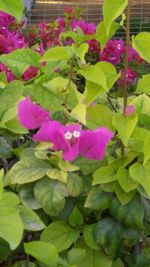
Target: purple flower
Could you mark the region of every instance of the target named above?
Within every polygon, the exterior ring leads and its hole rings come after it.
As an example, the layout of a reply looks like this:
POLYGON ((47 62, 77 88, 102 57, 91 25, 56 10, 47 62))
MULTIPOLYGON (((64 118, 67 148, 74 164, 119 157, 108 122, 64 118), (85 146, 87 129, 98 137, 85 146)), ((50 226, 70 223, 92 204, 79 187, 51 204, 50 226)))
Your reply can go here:
POLYGON ((79 142, 79 153, 89 159, 96 160, 102 160, 105 154, 107 144, 111 139, 113 137, 113 133, 109 130, 107 128, 101 127, 102 128, 98 128, 95 130, 88 130, 82 131, 79 142))
POLYGON ((10 15, 4 12, 0 11, 0 28, 8 28, 9 26, 15 22, 14 16, 13 18, 11 15, 10 15))
POLYGON ((119 39, 121 40, 109 40, 107 44, 103 50, 100 58, 101 61, 106 61, 112 63, 113 65, 117 65, 121 61, 121 57, 123 57, 125 53, 125 45, 123 41, 123 40, 119 39))
POLYGON ((55 151, 60 150, 63 152, 63 156, 64 160, 72 161, 73 160, 78 156, 79 152, 79 140, 81 132, 81 126, 78 124, 74 124, 65 126, 61 125, 58 121, 51 121, 53 122, 44 123, 40 129, 38 133, 33 136, 34 140, 40 142, 50 142, 53 144, 53 148, 51 148, 55 151))
MULTIPOLYGON (((130 68, 128 68, 127 73, 127 84, 128 86, 135 83, 138 76, 137 72, 136 72, 130 68)), ((123 86, 124 82, 124 70, 121 70, 121 76, 119 80, 118 79, 117 84, 121 87, 123 86)))
POLYGON ((29 96, 27 96, 23 101, 19 102, 18 107, 18 115, 19 121, 25 128, 30 129, 36 129, 40 127, 43 123, 50 121, 50 113, 44 109, 40 106, 36 104, 32 103, 29 96))
POLYGON ((96 32, 96 28, 95 24, 91 22, 92 23, 87 23, 83 20, 72 20, 70 24, 71 27, 73 31, 76 31, 77 27, 81 28, 84 34, 94 34, 96 32))
POLYGON ((104 157, 107 144, 113 136, 112 132, 105 128, 99 128, 93 131, 91 130, 82 130, 80 124, 73 124, 64 126, 60 124, 60 123, 56 121, 51 121, 53 122, 44 123, 40 129, 38 133, 33 136, 34 140, 40 142, 52 142, 53 146, 52 150, 56 151, 60 149, 63 153, 63 159, 70 161, 74 160, 77 156, 81 155, 87 158, 95 160, 100 160, 104 157))
POLYGON ((129 62, 135 61, 138 65, 139 64, 143 62, 143 60, 138 53, 138 52, 135 51, 132 46, 130 46, 129 53, 129 62))
POLYGON ((20 35, 16 32, 10 32, 9 30, 5 29, 2 34, 0 31, 0 54, 7 54, 17 49, 24 48, 26 48, 28 45, 24 38, 19 36, 20 35))
POLYGON ((26 81, 28 81, 35 77, 38 73, 39 69, 37 67, 32 66, 28 67, 28 69, 22 74, 22 78, 26 81))

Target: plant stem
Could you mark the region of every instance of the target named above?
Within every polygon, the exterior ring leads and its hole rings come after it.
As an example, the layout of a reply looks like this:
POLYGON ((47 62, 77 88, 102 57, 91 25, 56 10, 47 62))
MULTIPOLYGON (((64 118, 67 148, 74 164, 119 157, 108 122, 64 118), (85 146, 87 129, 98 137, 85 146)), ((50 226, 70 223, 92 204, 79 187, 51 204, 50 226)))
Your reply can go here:
MULTIPOLYGON (((65 109, 67 110, 68 95, 68 92, 67 92, 70 88, 72 80, 73 72, 73 62, 71 62, 70 69, 68 76, 68 78, 69 80, 65 90, 66 96, 65 94, 64 105, 65 109)), ((68 117, 65 111, 64 112, 64 124, 66 124, 68 119, 68 117)))
POLYGON ((124 100, 123 111, 124 116, 125 114, 125 110, 126 110, 128 94, 127 87, 127 74, 129 63, 129 57, 130 41, 130 27, 131 11, 131 0, 128 0, 127 12, 126 25, 126 51, 124 61, 124 68, 123 85, 123 96, 124 100))
MULTIPOLYGON (((123 84, 123 96, 124 100, 123 105, 123 115, 125 116, 126 107, 127 107, 128 94, 127 81, 127 77, 129 62, 129 57, 130 41, 130 27, 131 11, 131 0, 128 0, 127 12, 126 17, 126 51, 124 59, 124 67, 123 84)), ((124 156, 125 154, 125 148, 122 142, 121 143, 121 155, 124 156)))
POLYGON ((117 112, 117 110, 113 104, 110 97, 108 93, 107 94, 107 99, 111 106, 113 110, 113 111, 117 112))

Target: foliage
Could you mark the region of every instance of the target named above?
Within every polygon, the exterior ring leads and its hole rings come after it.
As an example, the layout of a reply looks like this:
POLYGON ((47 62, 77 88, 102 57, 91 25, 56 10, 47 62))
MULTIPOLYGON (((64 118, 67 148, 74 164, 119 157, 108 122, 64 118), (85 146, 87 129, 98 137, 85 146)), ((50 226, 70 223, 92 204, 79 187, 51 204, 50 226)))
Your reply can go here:
POLYGON ((150 185, 149 181, 150 163, 150 103, 149 44, 150 40, 149 33, 141 33, 136 36, 126 46, 123 40, 110 39, 115 33, 119 27, 126 25, 127 34, 129 34, 129 26, 122 14, 129 3, 124 0, 120 1, 105 0, 103 10, 103 20, 97 27, 92 23, 87 23, 81 18, 79 10, 73 10, 68 6, 64 19, 60 18, 52 24, 41 23, 37 27, 23 31, 21 25, 11 15, 19 20, 21 13, 21 1, 16 1, 13 6, 11 1, 7 0, 8 4, 1 0, 0 9, 11 14, 0 13, 0 124, 0 265, 8 267, 105 267, 150 267, 149 239, 150 231, 150 185))

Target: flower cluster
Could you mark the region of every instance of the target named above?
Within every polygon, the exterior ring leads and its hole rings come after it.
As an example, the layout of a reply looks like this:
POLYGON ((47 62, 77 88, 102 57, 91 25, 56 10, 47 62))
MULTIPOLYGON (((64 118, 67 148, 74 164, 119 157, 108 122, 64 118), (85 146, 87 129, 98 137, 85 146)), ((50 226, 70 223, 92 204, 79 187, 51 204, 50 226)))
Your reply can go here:
MULTIPOLYGON (((100 61, 105 61, 109 62, 115 66, 119 66, 119 67, 121 71, 121 77, 117 82, 119 86, 122 86, 123 84, 123 79, 124 73, 123 68, 124 70, 123 64, 123 60, 126 52, 125 45, 124 41, 121 39, 117 40, 109 40, 102 52, 101 51, 100 57, 100 61)), ((143 61, 139 55, 133 48, 130 44, 129 53, 129 64, 133 62, 137 65, 138 65, 143 62, 143 61)), ((128 85, 135 84, 135 83, 137 79, 138 75, 137 71, 136 71, 130 66, 127 71, 127 83, 128 85)))
MULTIPOLYGON (((42 55, 46 49, 52 47, 61 45, 60 42, 60 34, 65 32, 69 30, 76 32, 79 27, 85 35, 93 35, 93 39, 92 40, 90 36, 88 41, 89 49, 86 59, 93 64, 99 61, 105 61, 109 62, 114 65, 117 69, 121 71, 121 77, 117 82, 119 86, 123 86, 124 66, 123 61, 125 54, 125 44, 122 39, 118 40, 109 40, 102 51, 98 41, 94 37, 95 32, 96 34, 96 25, 93 23, 88 23, 84 20, 80 18, 77 18, 75 11, 69 6, 65 9, 65 17, 63 18, 59 17, 55 23, 47 24, 44 21, 35 26, 21 33, 21 26, 17 24, 16 20, 11 16, 3 12, 0 12, 0 54, 5 54, 10 53, 18 48, 22 48, 31 47, 42 55)), ((139 73, 134 69, 132 62, 136 66, 143 62, 138 53, 130 45, 129 56, 129 66, 127 74, 127 80, 128 86, 135 84, 139 75, 139 73)), ((38 69, 34 67, 29 67, 21 77, 26 81, 31 79, 37 75, 38 69)), ((8 68, 2 64, 0 64, 0 72, 5 71, 8 82, 16 78, 12 72, 8 68)), ((70 37, 64 41, 64 45, 72 45, 73 41, 70 37)))
POLYGON ((33 135, 33 140, 40 142, 49 142, 53 144, 52 150, 57 151, 62 150, 64 160, 72 161, 73 160, 80 155, 93 160, 102 160, 105 154, 106 146, 113 136, 112 132, 106 128, 102 127, 98 128, 95 130, 82 130, 81 124, 74 124, 62 125, 60 122, 51 120, 50 113, 38 105, 34 103, 32 103, 29 97, 27 97, 19 103, 18 108, 18 115, 20 123, 27 129, 38 129, 37 133, 33 135))

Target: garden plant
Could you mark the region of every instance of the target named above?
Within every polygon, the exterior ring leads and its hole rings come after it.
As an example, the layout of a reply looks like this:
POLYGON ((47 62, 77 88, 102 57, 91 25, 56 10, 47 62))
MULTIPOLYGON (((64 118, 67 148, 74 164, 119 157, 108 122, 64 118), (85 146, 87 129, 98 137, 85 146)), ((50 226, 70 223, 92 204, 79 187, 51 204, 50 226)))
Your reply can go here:
POLYGON ((150 33, 142 32, 135 36, 130 36, 131 7, 131 0, 105 0, 103 7, 103 19, 97 27, 91 22, 87 23, 82 18, 82 12, 77 8, 66 7, 65 16, 49 24, 42 22, 38 25, 25 28, 22 19, 23 4, 21 0, 0 0, 0 7, 0 266, 5 267, 150 267, 150 96, 150 33), (126 37, 125 40, 114 38, 115 33, 121 27, 126 37))

